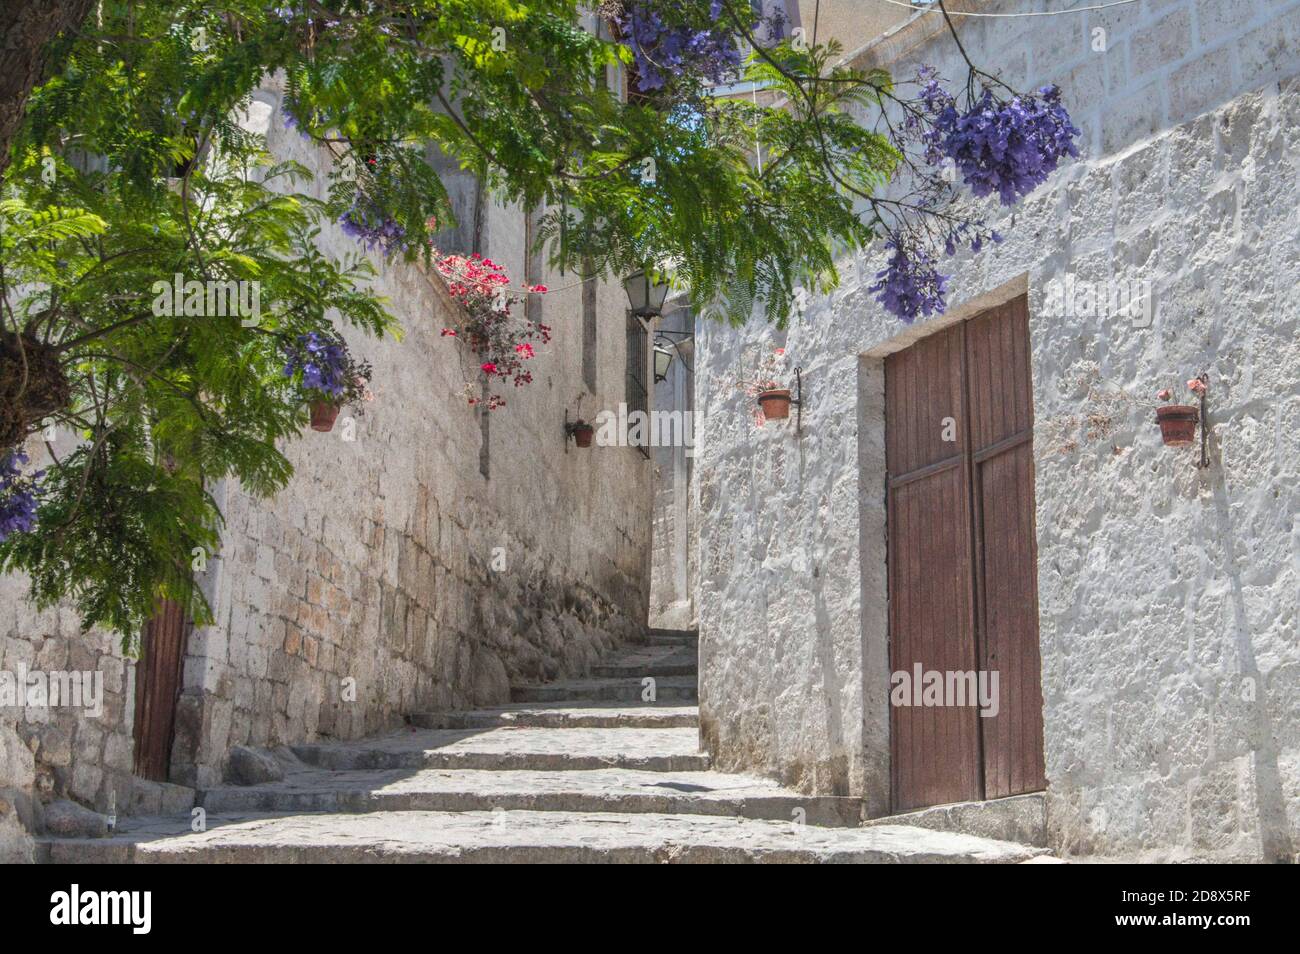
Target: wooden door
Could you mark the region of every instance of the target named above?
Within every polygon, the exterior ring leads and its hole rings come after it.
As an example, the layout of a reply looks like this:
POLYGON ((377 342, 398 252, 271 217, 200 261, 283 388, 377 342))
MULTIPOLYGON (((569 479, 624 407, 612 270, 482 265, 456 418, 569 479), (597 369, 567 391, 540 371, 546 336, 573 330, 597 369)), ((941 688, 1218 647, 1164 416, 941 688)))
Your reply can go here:
POLYGON ((998 672, 998 715, 982 717, 978 706, 891 706, 892 790, 895 811, 1042 789, 1042 740, 1033 513, 1032 418, 1026 307, 1022 299, 935 334, 886 359, 886 420, 891 670, 914 675, 919 664, 923 673, 998 672))
POLYGON ((176 706, 180 691, 189 624, 182 605, 170 600, 161 600, 155 614, 146 625, 142 634, 141 655, 136 669, 134 742, 135 746, 135 773, 143 778, 159 781, 168 781, 170 754, 174 733, 176 706))

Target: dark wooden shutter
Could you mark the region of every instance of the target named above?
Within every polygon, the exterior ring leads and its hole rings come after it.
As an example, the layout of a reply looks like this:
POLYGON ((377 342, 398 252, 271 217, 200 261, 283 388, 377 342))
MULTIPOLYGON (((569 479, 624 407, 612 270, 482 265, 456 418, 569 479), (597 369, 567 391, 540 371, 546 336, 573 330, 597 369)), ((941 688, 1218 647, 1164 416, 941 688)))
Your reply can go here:
MULTIPOLYGON (((648 412, 648 388, 647 379, 648 357, 648 329, 640 319, 630 313, 627 317, 626 380, 626 401, 629 417, 635 411, 648 412)), ((649 425, 648 421, 641 430, 644 437, 642 443, 638 445, 645 456, 649 457, 649 425)))
POLYGON ((918 663, 926 671, 998 671, 999 715, 984 718, 977 707, 891 707, 892 779, 895 810, 1039 790, 1044 787, 1032 452, 1032 399, 1026 302, 1023 298, 940 332, 886 359, 886 418, 891 670, 912 673, 918 663), (955 441, 943 440, 946 425, 955 441))

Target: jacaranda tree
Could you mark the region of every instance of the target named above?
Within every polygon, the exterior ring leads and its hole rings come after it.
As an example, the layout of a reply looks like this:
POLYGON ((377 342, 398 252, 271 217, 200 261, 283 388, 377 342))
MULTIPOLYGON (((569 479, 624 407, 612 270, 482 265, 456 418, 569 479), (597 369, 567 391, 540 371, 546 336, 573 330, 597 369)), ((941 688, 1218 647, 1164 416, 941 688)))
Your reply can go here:
POLYGON ((74 600, 85 624, 112 627, 129 644, 161 597, 181 601, 199 623, 208 612, 193 583, 194 554, 215 548, 222 518, 207 490, 215 479, 234 476, 252 493, 273 494, 291 475, 278 446, 300 431, 313 398, 349 396, 365 384, 342 344, 340 325, 380 335, 398 330, 384 303, 367 291, 370 253, 443 262, 432 236, 453 222, 445 186, 425 157, 431 143, 480 179, 494 196, 541 211, 539 239, 556 267, 615 276, 646 266, 671 272, 701 310, 743 322, 759 302, 767 319, 783 323, 798 292, 833 288, 836 257, 885 240, 889 259, 875 287, 883 305, 906 321, 943 308, 942 256, 998 239, 973 211, 983 195, 1014 203, 1073 152, 1075 131, 1052 88, 1020 95, 972 64, 956 94, 932 70, 904 81, 840 64, 839 49, 793 33, 779 10, 759 14, 747 0, 609 0, 594 11, 573 0, 206 0, 195 2, 106 0, 40 54, 47 70, 28 98, 4 171, 0 243, 0 567, 27 571, 38 603, 74 600), (296 191, 307 171, 275 160, 235 120, 267 73, 281 71, 287 87, 282 121, 333 152, 336 162, 323 203, 296 191), (327 219, 358 239, 356 256, 332 261, 313 239, 327 219), (24 443, 71 431, 40 475, 25 468, 24 443), (762 99, 718 95, 717 84, 743 78, 764 88, 762 99))

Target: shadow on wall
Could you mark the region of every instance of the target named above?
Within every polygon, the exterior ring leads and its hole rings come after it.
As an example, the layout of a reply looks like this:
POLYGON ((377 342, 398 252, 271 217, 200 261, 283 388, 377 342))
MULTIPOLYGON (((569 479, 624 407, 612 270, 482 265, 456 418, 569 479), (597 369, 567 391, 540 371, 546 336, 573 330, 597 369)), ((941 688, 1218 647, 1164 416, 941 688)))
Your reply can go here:
POLYGON ((1279 765, 1279 754, 1269 707, 1267 682, 1261 673, 1256 658, 1247 615, 1242 577, 1233 556, 1237 539, 1234 529, 1221 466, 1221 457, 1216 446, 1212 457, 1214 469, 1208 474, 1213 483, 1214 512, 1221 549, 1227 556, 1224 568, 1230 585, 1231 621, 1241 680, 1253 682, 1254 690, 1251 753, 1256 792, 1261 853, 1265 861, 1276 863, 1289 862, 1293 859, 1293 844, 1279 765))

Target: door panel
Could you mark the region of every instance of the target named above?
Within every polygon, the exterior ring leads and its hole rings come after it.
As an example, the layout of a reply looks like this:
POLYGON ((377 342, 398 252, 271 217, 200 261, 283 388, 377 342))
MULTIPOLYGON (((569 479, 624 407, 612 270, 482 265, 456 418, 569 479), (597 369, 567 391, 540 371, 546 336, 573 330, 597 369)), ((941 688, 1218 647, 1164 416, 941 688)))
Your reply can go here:
POLYGON ((180 691, 189 624, 182 605, 170 600, 160 600, 156 614, 146 623, 142 634, 141 655, 136 669, 134 742, 135 746, 135 771, 140 777, 157 781, 168 781, 170 751, 173 738, 177 699, 180 691))
POLYGON ((979 529, 977 554, 982 668, 999 674, 999 708, 997 716, 982 718, 986 797, 998 797, 1043 789, 1045 783, 1042 744, 1041 666, 1039 657, 1032 443, 1032 389, 1026 300, 1021 298, 967 322, 966 343, 970 401, 969 410, 975 493, 974 512, 979 529))
POLYGON ((937 462, 959 456, 964 450, 963 444, 943 440, 943 420, 949 416, 959 420, 963 403, 962 330, 959 326, 926 338, 909 348, 888 357, 886 361, 887 384, 886 389, 887 418, 886 439, 887 464, 891 476, 910 474, 937 462))
MULTIPOLYGON (((896 487, 893 495, 891 540, 899 541, 896 574, 900 583, 898 599, 892 604, 891 662, 893 671, 903 671, 912 677, 918 664, 923 672, 966 671, 976 669, 971 578, 969 509, 965 469, 959 464, 896 487)), ((979 716, 971 707, 892 706, 896 810, 980 798, 979 716)))

